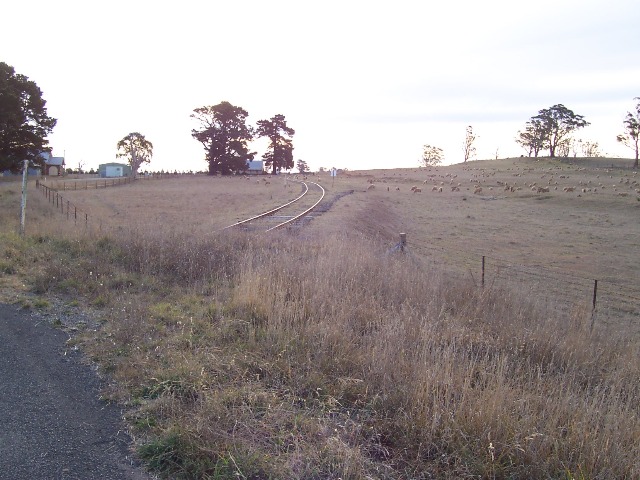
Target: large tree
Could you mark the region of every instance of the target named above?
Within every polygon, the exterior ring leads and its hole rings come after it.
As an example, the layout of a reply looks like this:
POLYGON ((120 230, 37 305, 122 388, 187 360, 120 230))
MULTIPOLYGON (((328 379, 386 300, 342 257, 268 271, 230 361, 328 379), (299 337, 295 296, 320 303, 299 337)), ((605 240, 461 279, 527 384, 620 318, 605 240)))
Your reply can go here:
POLYGON ((635 158, 633 168, 638 168, 639 164, 639 149, 640 127, 640 97, 636 97, 633 99, 637 101, 635 109, 635 113, 628 112, 623 122, 625 130, 623 134, 617 136, 617 140, 635 151, 635 158))
POLYGON ((541 109, 538 114, 530 120, 540 122, 542 130, 546 148, 549 148, 549 157, 556 157, 556 150, 564 143, 568 142, 572 132, 578 129, 589 125, 589 122, 585 121, 583 116, 576 114, 571 110, 561 104, 557 104, 547 109, 541 109))
POLYGON ((245 171, 247 167, 247 162, 253 159, 255 152, 250 152, 248 144, 253 138, 252 128, 246 124, 247 111, 228 102, 224 101, 214 106, 207 106, 195 109, 190 117, 197 120, 200 124, 200 129, 192 129, 192 136, 197 140, 202 143, 205 149, 205 159, 209 164, 208 175, 219 174, 227 174, 245 171))
POLYGON ((533 156, 538 157, 539 153, 542 149, 547 148, 546 137, 545 131, 542 122, 537 119, 532 119, 526 123, 524 132, 519 130, 515 141, 528 151, 528 157, 533 156))
POLYGON ((153 153, 153 144, 145 138, 145 136, 137 132, 131 132, 117 143, 117 157, 122 157, 126 158, 128 163, 131 167, 131 176, 135 177, 140 166, 144 163, 150 163, 153 153))
POLYGON ((256 134, 260 137, 268 137, 270 141, 267 152, 262 157, 267 167, 271 166, 273 176, 283 169, 287 170, 294 167, 292 136, 296 133, 293 129, 287 126, 285 118, 283 114, 278 114, 268 120, 258 120, 256 134))
POLYGON ((42 93, 36 84, 25 76, 20 74, 16 74, 14 68, 0 61, 0 171, 7 169, 15 173, 19 172, 24 160, 29 160, 32 166, 42 166, 42 158, 39 154, 45 151, 49 151, 47 136, 53 130, 57 120, 47 115, 46 102, 42 97, 42 93))

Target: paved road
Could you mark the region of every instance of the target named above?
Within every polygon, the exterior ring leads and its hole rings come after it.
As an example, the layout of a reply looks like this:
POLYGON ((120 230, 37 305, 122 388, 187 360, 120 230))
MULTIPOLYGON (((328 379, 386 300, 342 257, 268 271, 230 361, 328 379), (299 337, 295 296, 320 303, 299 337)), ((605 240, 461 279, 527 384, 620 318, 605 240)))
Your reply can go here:
POLYGON ((89 367, 81 363, 79 354, 70 352, 64 355, 64 346, 69 336, 63 331, 52 327, 13 306, 0 304, 0 479, 14 480, 63 479, 101 480, 120 479, 143 480, 151 477, 132 465, 129 449, 130 439, 121 429, 122 411, 116 406, 107 404, 98 398, 99 380, 89 367))

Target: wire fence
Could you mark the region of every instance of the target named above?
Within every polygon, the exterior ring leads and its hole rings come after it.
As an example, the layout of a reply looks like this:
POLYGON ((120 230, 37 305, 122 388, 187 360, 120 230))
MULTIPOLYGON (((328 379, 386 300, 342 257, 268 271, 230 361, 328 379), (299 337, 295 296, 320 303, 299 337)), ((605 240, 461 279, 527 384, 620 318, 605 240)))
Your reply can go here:
MULTIPOLYGON (((63 196, 59 191, 74 190, 87 190, 113 187, 131 184, 132 182, 144 179, 155 179, 178 178, 179 175, 171 174, 155 174, 151 175, 138 176, 134 178, 128 177, 83 179, 53 179, 49 178, 46 180, 37 179, 35 185, 51 205, 55 207, 59 212, 69 220, 73 220, 75 224, 83 223, 85 227, 89 227, 90 217, 89 213, 63 196)), ((98 228, 102 229, 102 222, 98 220, 95 225, 98 228)))
POLYGON ((85 211, 64 197, 55 189, 37 180, 36 183, 36 188, 40 191, 50 204, 60 211, 61 215, 66 215, 67 220, 72 220, 77 224, 79 220, 87 228, 89 224, 89 214, 85 211))
POLYGON ((592 326, 596 323, 610 327, 629 327, 640 332, 640 285, 609 277, 591 278, 579 272, 538 265, 528 265, 469 250, 461 250, 446 246, 430 244, 422 239, 408 241, 404 234, 394 249, 410 254, 415 253, 420 255, 421 260, 431 265, 445 268, 455 274, 470 278, 481 288, 504 288, 552 305, 560 313, 568 315, 575 310, 590 311, 592 326))

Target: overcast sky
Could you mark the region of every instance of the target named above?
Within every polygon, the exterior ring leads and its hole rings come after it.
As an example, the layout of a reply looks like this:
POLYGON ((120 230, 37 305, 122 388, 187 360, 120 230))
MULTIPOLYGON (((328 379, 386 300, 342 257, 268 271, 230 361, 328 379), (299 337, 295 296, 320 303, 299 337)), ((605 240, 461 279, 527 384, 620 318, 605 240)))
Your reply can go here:
MULTIPOLYGON (((446 163, 460 163, 466 125, 474 127, 478 159, 513 156, 525 153, 514 141, 517 132, 538 110, 561 103, 592 123, 576 135, 584 140, 596 141, 609 156, 630 156, 632 152, 616 142, 626 112, 632 110, 640 93, 640 6, 636 0, 441 1, 330 1, 315 2, 275 0, 219 1, 25 1, 1 0, 0 59, 39 84, 50 114, 59 121, 49 140, 56 156, 66 155, 67 166, 76 168, 80 160, 88 167, 115 160, 117 141, 136 130, 155 145, 151 170, 205 170, 204 149, 192 136, 192 109, 226 100, 249 111, 249 124, 282 113, 294 130, 294 159, 304 159, 312 168, 331 167, 355 169, 417 167, 424 143, 443 148, 446 163)), ((264 144, 257 143, 258 159, 264 152, 264 144)))

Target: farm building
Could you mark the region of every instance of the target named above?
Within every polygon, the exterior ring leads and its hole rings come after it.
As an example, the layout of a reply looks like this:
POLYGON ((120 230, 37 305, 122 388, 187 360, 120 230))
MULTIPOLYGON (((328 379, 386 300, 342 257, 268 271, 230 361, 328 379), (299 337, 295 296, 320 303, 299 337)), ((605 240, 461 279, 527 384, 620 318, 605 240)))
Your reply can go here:
MULTIPOLYGON (((65 157, 53 157, 50 152, 42 152, 39 154, 40 160, 40 165, 33 167, 29 167, 27 174, 30 176, 38 176, 42 174, 46 176, 60 176, 65 174, 65 157)), ((0 172, 0 176, 7 176, 22 175, 22 172, 14 173, 8 170, 0 172)))
POLYGON ((105 164, 100 164, 98 169, 98 173, 100 178, 107 178, 122 177, 131 175, 131 168, 129 165, 118 163, 107 163, 105 164))
POLYGON ((44 170, 43 174, 46 176, 59 176, 64 175, 65 171, 65 157, 56 157, 52 156, 49 152, 43 152, 39 155, 44 159, 44 170))
POLYGON ((251 174, 263 174, 264 172, 264 162, 262 161, 247 161, 246 163, 247 169, 246 173, 251 174))

